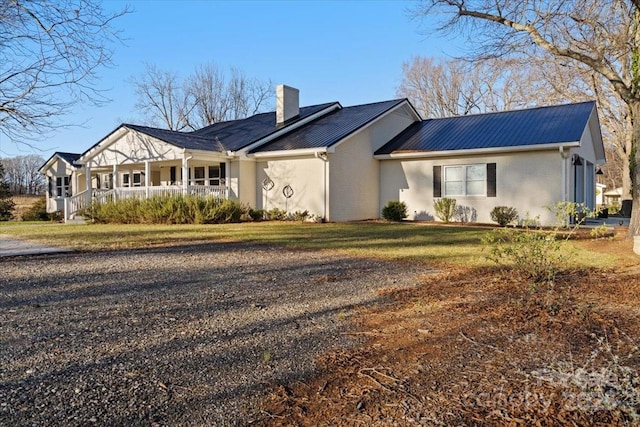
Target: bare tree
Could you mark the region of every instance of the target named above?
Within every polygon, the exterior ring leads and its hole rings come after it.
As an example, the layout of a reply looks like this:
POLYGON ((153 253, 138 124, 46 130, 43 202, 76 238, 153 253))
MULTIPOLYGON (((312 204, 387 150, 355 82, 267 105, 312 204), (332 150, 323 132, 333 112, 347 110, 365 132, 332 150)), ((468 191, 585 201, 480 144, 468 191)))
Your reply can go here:
POLYGON ((462 31, 471 36, 468 41, 477 47, 474 57, 510 57, 541 58, 546 54, 552 61, 565 64, 567 68, 581 68, 590 70, 600 79, 604 80, 627 110, 620 111, 619 118, 627 112, 630 126, 623 150, 628 158, 626 167, 632 186, 623 190, 632 192, 633 210, 628 237, 640 234, 640 166, 640 152, 638 145, 640 138, 640 9, 638 0, 612 0, 605 2, 598 0, 497 0, 493 1, 447 0, 424 0, 415 12, 419 15, 445 13, 450 17, 439 29, 443 31, 462 31))
POLYGON ((272 91, 272 83, 249 78, 239 70, 233 69, 227 74, 222 71, 212 62, 197 67, 192 75, 183 80, 173 73, 159 70, 156 66, 147 65, 144 73, 139 77, 131 79, 138 95, 137 107, 146 113, 146 119, 149 124, 166 127, 173 130, 195 130, 218 122, 243 118, 256 113, 265 108, 272 91))
POLYGON ((409 98, 423 117, 444 117, 498 111, 535 105, 536 100, 526 95, 532 88, 533 82, 528 74, 523 74, 521 67, 513 66, 512 61, 497 59, 470 62, 460 59, 437 59, 418 56, 403 64, 403 78, 397 92, 398 96, 409 98))
POLYGON ((160 70, 154 64, 145 64, 145 70, 139 77, 130 79, 134 86, 138 97, 136 105, 138 109, 144 112, 146 122, 151 125, 165 127, 172 130, 181 130, 190 129, 190 116, 196 105, 195 100, 188 90, 182 85, 177 74, 160 70))
POLYGON ((44 163, 44 159, 40 156, 36 155, 28 155, 9 158, 0 159, 0 163, 3 165, 5 173, 4 177, 6 183, 9 187, 10 192, 15 195, 26 194, 36 195, 44 193, 45 185, 45 180, 43 175, 39 173, 39 168, 44 163))
POLYGON ((101 3, 91 0, 60 0, 56 1, 42 0, 0 0, 0 132, 16 143, 68 124, 60 123, 57 119, 68 112, 71 107, 79 102, 99 103, 105 100, 103 92, 95 85, 100 67, 109 66, 112 56, 111 45, 119 39, 118 31, 113 27, 113 20, 127 13, 127 9, 113 13, 104 12, 101 3))

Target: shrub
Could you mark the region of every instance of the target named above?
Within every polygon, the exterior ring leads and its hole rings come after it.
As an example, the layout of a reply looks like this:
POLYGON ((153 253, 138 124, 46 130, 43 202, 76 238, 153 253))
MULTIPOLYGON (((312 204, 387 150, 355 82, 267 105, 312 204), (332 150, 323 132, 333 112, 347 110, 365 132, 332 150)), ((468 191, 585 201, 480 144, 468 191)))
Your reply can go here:
POLYGON ((95 203, 85 210, 84 215, 94 222, 103 223, 126 223, 173 224, 198 224, 239 222, 243 214, 248 210, 238 202, 230 200, 222 200, 211 197, 205 198, 188 195, 179 195, 177 196, 157 196, 142 200, 130 199, 112 200, 102 204, 95 203))
POLYGON ((267 212, 267 218, 270 220, 281 221, 286 220, 287 216, 287 215, 286 211, 277 208, 273 208, 267 212))
POLYGON ((309 213, 308 210, 304 210, 306 211, 297 211, 293 213, 293 220, 296 221, 303 222, 309 217, 309 213))
POLYGON ((249 217, 254 221, 261 221, 265 219, 266 213, 267 212, 263 209, 249 209, 248 212, 249 217))
POLYGON ((436 216, 442 221, 446 222, 450 222, 457 212, 456 207, 457 203, 455 199, 447 198, 442 198, 434 201, 434 208, 436 216))
POLYGON ((7 221, 11 219, 15 208, 15 204, 11 197, 5 198, 0 198, 0 221, 7 221))
POLYGON ((382 210, 382 217, 389 221, 395 221, 399 222, 407 217, 407 207, 406 203, 398 201, 390 200, 387 204, 382 210))
POLYGON ((46 198, 40 198, 30 207, 22 214, 22 221, 48 221, 53 219, 52 215, 48 214, 46 210, 46 198))
POLYGON ((534 228, 525 225, 525 229, 504 228, 493 230, 482 239, 482 244, 489 248, 488 259, 498 264, 507 264, 535 283, 547 282, 552 283, 565 258, 561 251, 561 242, 556 239, 555 233, 534 228))
POLYGON ((512 207, 502 206, 497 206, 493 208, 490 214, 491 219, 495 222, 504 227, 512 223, 518 219, 518 215, 516 209, 512 207))
POLYGON ((543 230, 538 223, 538 218, 523 220, 524 230, 505 228, 494 230, 483 238, 483 243, 489 250, 488 259, 500 264, 507 264, 535 283, 546 282, 553 283, 556 275, 563 267, 568 257, 563 252, 562 240, 568 240, 586 218, 596 215, 582 204, 567 202, 560 202, 555 205, 547 208, 555 215, 557 222, 551 230, 543 230), (572 226, 569 220, 572 216, 576 219, 572 226))

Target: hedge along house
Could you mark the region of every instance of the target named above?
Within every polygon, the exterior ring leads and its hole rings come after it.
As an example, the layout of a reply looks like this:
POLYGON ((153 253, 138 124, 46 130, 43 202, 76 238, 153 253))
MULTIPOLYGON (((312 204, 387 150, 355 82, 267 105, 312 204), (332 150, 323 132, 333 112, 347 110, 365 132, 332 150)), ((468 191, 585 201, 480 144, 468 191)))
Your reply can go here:
POLYGON ((48 193, 50 210, 64 209, 67 220, 92 200, 103 201, 111 198, 146 197, 161 194, 193 194, 233 199, 257 209, 306 210, 317 218, 333 221, 345 221, 378 218, 382 207, 391 199, 407 202, 414 219, 433 219, 433 199, 447 195, 475 212, 478 221, 488 221, 489 212, 495 205, 508 205, 543 215, 543 205, 562 200, 591 201, 595 196, 595 165, 605 161, 594 102, 512 112, 423 121, 410 103, 404 99, 347 107, 336 102, 300 108, 298 90, 282 85, 277 87, 277 107, 275 112, 258 114, 245 119, 217 123, 194 132, 178 132, 124 123, 81 155, 67 154, 69 162, 64 171, 56 164, 64 153, 56 153, 40 170, 54 182, 69 181, 68 191, 48 193))

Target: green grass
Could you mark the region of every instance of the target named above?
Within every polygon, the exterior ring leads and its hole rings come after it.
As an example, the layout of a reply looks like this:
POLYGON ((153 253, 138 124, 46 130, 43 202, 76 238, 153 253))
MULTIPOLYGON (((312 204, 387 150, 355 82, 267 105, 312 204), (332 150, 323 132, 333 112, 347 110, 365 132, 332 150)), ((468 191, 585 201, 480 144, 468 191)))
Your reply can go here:
MULTIPOLYGON (((236 224, 188 225, 122 225, 104 224, 64 225, 55 223, 21 222, 0 223, 0 233, 40 243, 78 250, 98 250, 207 242, 250 241, 306 249, 323 249, 343 252, 350 255, 376 257, 385 259, 408 260, 443 265, 474 266, 493 265, 486 259, 480 239, 487 233, 487 229, 472 227, 425 225, 401 223, 334 223, 322 224, 283 222, 274 221, 236 224)), ((616 258, 579 249, 579 255, 573 257, 576 265, 590 266, 613 266, 616 258)))

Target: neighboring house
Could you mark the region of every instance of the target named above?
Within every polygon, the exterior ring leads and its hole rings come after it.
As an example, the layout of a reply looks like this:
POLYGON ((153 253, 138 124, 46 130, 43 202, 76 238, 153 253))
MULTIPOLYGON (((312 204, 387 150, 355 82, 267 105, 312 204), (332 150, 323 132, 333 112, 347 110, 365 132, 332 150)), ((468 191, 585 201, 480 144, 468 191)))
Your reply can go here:
POLYGON ((596 207, 600 207, 605 205, 605 202, 604 193, 606 189, 606 184, 596 183, 596 207))
POLYGON ((391 199, 407 202, 412 219, 434 219, 433 200, 442 197, 456 198, 468 221, 490 222, 489 211, 499 205, 516 207, 521 214, 540 215, 544 223, 553 219, 543 207, 561 200, 574 200, 595 207, 595 166, 605 162, 599 123, 594 102, 443 119, 422 120, 408 100, 403 99, 346 107, 337 102, 299 108, 297 90, 283 85, 277 87, 277 111, 255 115, 245 119, 217 123, 193 132, 177 132, 124 123, 82 154, 56 153, 41 169, 55 184, 68 182, 71 196, 63 197, 68 190, 50 191, 48 207, 52 210, 64 208, 67 219, 92 199, 100 201, 110 197, 147 197, 157 194, 200 194, 233 199, 258 209, 307 210, 317 218, 329 221, 346 221, 379 218, 382 207, 391 199))
POLYGON ((609 205, 615 204, 620 205, 622 200, 623 188, 619 187, 614 189, 604 192, 604 204, 609 205))

